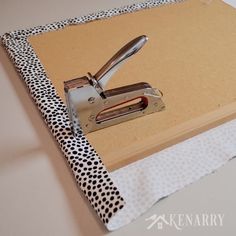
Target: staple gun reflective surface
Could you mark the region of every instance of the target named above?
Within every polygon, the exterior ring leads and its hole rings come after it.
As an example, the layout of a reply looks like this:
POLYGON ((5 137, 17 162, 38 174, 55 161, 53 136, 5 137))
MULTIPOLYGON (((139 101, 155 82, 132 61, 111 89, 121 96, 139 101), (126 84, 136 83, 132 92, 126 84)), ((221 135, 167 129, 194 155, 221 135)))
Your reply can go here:
POLYGON ((157 89, 152 88, 148 83, 144 82, 134 84, 111 89, 105 91, 105 86, 112 76, 126 60, 139 51, 147 41, 147 37, 143 35, 136 38, 131 41, 124 46, 94 75, 90 73, 86 76, 70 80, 64 82, 64 88, 69 115, 73 129, 74 135, 82 128, 84 134, 113 125, 139 117, 163 110, 165 106, 162 100, 162 93, 157 89))

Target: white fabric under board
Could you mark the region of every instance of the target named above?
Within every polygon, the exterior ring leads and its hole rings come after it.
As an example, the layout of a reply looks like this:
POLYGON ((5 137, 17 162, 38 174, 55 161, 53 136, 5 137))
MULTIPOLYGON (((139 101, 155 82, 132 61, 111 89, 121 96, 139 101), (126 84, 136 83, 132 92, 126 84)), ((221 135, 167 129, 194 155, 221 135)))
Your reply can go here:
POLYGON ((124 209, 120 211, 112 218, 107 226, 109 230, 114 230, 130 222, 146 211, 155 203, 162 198, 167 196, 176 191, 181 189, 187 185, 212 172, 223 165, 229 160, 236 156, 236 120, 233 120, 178 144, 170 147, 145 159, 140 160, 111 173, 113 180, 119 189, 126 202, 124 209))

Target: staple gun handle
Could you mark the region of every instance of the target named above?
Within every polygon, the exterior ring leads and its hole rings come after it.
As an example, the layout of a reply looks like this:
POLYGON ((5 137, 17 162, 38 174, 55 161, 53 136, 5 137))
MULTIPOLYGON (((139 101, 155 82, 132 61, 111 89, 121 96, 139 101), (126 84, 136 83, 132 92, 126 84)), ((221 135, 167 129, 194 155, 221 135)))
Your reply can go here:
POLYGON ((131 56, 138 52, 144 45, 147 41, 148 40, 147 36, 143 35, 134 39, 121 48, 102 68, 93 76, 98 82, 101 87, 104 88, 107 83, 112 76, 126 60, 127 59, 131 56))

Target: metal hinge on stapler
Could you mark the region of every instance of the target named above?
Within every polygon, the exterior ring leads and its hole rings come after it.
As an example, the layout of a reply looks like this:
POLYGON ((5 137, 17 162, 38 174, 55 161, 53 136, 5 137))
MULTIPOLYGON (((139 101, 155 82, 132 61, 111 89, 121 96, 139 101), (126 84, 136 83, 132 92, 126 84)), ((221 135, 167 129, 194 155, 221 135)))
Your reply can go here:
POLYGON ((138 52, 146 42, 148 38, 145 36, 139 36, 131 41, 123 47, 93 76, 89 72, 87 76, 70 80, 64 82, 64 87, 69 114, 74 133, 78 132, 79 128, 82 128, 84 134, 113 125, 145 115, 163 110, 166 107, 161 99, 162 93, 157 89, 152 88, 148 83, 143 82, 125 86, 108 90, 105 90, 105 86, 111 77, 128 58, 138 52))

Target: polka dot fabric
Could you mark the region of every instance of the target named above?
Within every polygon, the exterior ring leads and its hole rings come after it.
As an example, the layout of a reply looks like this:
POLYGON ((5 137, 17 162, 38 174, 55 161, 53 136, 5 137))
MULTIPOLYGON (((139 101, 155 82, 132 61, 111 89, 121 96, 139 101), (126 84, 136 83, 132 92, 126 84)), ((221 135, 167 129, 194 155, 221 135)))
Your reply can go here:
POLYGON ((236 156, 236 119, 194 137, 178 144, 170 147, 139 161, 133 163, 111 173, 112 178, 118 187, 126 202, 125 207, 110 221, 108 226, 111 230, 116 229, 130 222, 145 212, 155 203, 159 200, 173 193, 198 180, 202 177, 213 172, 217 169, 236 156))
POLYGON ((45 121, 59 145, 65 156, 79 186, 101 219, 107 227, 111 219, 118 211, 124 207, 125 203, 119 191, 115 185, 108 172, 96 152, 86 139, 80 129, 76 137, 72 135, 70 124, 66 107, 58 95, 33 49, 27 40, 27 37, 55 30, 61 29, 68 25, 76 24, 80 24, 99 19, 107 18, 113 16, 153 7, 168 3, 177 2, 176 0, 157 0, 143 2, 120 8, 117 8, 83 16, 29 29, 15 31, 4 34, 1 38, 2 42, 20 75, 25 82, 29 92, 41 113, 45 121))

